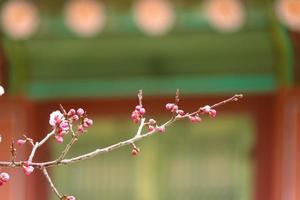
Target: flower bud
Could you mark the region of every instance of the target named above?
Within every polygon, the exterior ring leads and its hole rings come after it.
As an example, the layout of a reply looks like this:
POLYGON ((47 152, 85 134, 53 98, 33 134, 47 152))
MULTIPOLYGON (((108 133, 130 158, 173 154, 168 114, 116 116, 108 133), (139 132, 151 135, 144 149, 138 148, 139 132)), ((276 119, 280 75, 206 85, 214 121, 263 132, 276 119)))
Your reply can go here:
POLYGON ((165 107, 166 107, 167 111, 168 110, 174 109, 173 108, 175 104, 171 103, 167 103, 165 107))
POLYGON ((209 112, 209 114, 211 118, 215 118, 217 113, 218 112, 214 109, 211 109, 209 112))
POLYGON ((8 182, 10 178, 9 174, 5 172, 2 172, 0 175, 0 181, 4 183, 8 182))
POLYGON ((17 144, 20 146, 24 145, 26 142, 26 140, 20 139, 18 141, 17 139, 17 144))
POLYGON ((76 110, 74 109, 70 109, 68 113, 67 114, 68 116, 72 116, 76 114, 76 110))
POLYGON ((75 121, 79 120, 79 116, 75 114, 75 115, 72 116, 72 119, 75 121))
POLYGON ((209 112, 211 109, 212 108, 208 105, 207 105, 203 107, 202 110, 204 113, 209 113, 209 112))
POLYGON ((164 133, 165 131, 165 126, 159 126, 161 127, 156 127, 156 130, 160 133, 164 133))
POLYGON ((78 109, 77 110, 77 114, 79 117, 83 116, 85 111, 81 108, 80 108, 78 109))
POLYGON ((140 149, 138 148, 133 148, 131 154, 133 156, 139 155, 138 154, 140 151, 140 149))
POLYGON ((29 175, 34 171, 34 167, 26 165, 24 165, 22 166, 23 170, 23 171, 25 175, 29 175))
POLYGON ((58 135, 56 135, 55 138, 58 143, 63 143, 63 139, 64 140, 62 136, 58 135))
POLYGON ((139 115, 144 115, 146 111, 145 108, 140 108, 139 113, 141 114, 139 115))
POLYGON ((65 199, 70 200, 75 200, 77 199, 73 196, 69 196, 65 199))

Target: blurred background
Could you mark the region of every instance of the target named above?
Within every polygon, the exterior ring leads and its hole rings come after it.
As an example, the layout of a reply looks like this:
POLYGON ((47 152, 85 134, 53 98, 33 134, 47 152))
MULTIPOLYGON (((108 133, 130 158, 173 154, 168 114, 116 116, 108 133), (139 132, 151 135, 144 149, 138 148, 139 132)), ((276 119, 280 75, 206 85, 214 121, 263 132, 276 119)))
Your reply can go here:
MULTIPOLYGON (((10 160, 10 138, 19 138, 24 134, 36 140, 42 139, 51 128, 48 122, 50 113, 58 108, 61 103, 66 109, 83 107, 94 120, 94 126, 75 144, 68 157, 79 155, 132 137, 138 128, 130 121, 130 114, 137 103, 136 93, 140 89, 144 89, 144 105, 147 110, 147 115, 160 121, 167 120, 170 115, 164 108, 165 103, 173 101, 176 89, 181 89, 180 107, 187 111, 193 111, 201 106, 218 102, 237 93, 244 93, 245 99, 219 108, 217 119, 204 118, 201 124, 192 124, 187 121, 180 122, 168 129, 166 134, 154 136, 138 143, 142 153, 137 157, 132 157, 130 147, 125 147, 83 162, 51 169, 51 175, 61 193, 75 196, 79 199, 177 200, 300 200, 300 87, 300 0, 89 0, 1 0, 0 5, 1 29, 0 52, 0 81, 6 92, 0 100, 0 132, 3 138, 0 147, 0 160, 10 160)), ((36 200, 40 199, 55 200, 44 176, 37 170, 28 178, 18 169, 0 169, 11 173, 11 182, 0 188, 0 198, 8 200, 36 200)), ((65 146, 52 141, 38 151, 35 161, 54 160, 65 146)), ((17 159, 26 159, 31 148, 17 148, 17 159)))

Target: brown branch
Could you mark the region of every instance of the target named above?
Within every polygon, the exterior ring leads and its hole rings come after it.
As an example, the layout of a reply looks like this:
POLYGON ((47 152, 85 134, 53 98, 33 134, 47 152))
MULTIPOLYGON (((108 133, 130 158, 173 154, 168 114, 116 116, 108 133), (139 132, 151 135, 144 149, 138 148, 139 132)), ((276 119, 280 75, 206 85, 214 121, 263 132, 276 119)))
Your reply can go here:
MULTIPOLYGON (((37 163, 31 162, 31 166, 39 168, 50 167, 61 165, 65 165, 88 159, 96 156, 100 154, 109 152, 118 148, 128 145, 130 145, 144 138, 151 136, 157 130, 153 130, 144 134, 136 134, 133 138, 114 144, 104 148, 100 148, 93 151, 73 158, 67 159, 50 161, 46 162, 37 163)), ((173 117, 169 120, 160 126, 164 126, 166 127, 178 120, 184 119, 196 114, 202 112, 203 106, 196 111, 192 113, 188 114, 188 113, 183 116, 179 118, 173 117)), ((231 102, 237 101, 243 97, 243 95, 234 95, 234 96, 211 106, 211 108, 215 108, 225 104, 231 102)), ((21 167, 24 162, 25 161, 20 161, 22 162, 16 162, 13 166, 11 162, 0 162, 0 167, 21 167)), ((140 121, 142 122, 137 133, 142 131, 141 125, 144 123, 144 120, 140 121)), ((51 134, 50 132, 48 135, 51 134)))

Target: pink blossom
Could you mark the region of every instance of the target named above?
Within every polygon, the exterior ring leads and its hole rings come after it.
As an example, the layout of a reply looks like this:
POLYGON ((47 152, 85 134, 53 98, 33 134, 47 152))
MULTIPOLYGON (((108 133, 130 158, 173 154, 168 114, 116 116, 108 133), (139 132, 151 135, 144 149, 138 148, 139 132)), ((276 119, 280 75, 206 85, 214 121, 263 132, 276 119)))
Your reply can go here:
POLYGON ((3 171, 0 175, 0 181, 4 183, 8 182, 10 179, 10 177, 8 173, 4 172, 3 171))
POLYGON ((22 166, 24 174, 26 175, 30 175, 34 170, 34 167, 30 166, 27 164, 22 166))
POLYGON ((53 112, 50 114, 49 124, 53 127, 57 126, 64 118, 63 114, 58 110, 53 112))

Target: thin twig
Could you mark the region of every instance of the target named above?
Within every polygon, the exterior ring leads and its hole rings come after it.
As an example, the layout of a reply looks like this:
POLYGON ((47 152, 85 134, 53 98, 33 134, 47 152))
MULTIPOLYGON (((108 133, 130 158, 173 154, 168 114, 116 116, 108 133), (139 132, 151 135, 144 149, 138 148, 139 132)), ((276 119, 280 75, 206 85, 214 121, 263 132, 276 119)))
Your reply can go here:
POLYGON ((62 199, 63 197, 58 191, 56 187, 55 188, 54 184, 51 179, 46 168, 42 168, 43 173, 45 176, 50 186, 52 191, 56 194, 59 199, 62 199))
POLYGON ((78 139, 77 136, 72 136, 72 138, 68 144, 67 144, 65 149, 64 149, 59 157, 56 161, 59 162, 64 159, 67 154, 73 145, 78 139))
POLYGON ((145 120, 147 119, 143 118, 142 117, 140 125, 137 132, 135 137, 139 137, 141 134, 143 128, 145 124, 145 120))
POLYGON ((48 133, 44 139, 40 141, 38 147, 42 146, 49 138, 55 134, 55 129, 54 129, 49 133, 48 133))
POLYGON ((36 142, 33 148, 29 157, 28 162, 31 163, 35 154, 35 153, 39 146, 39 144, 40 143, 36 142))

